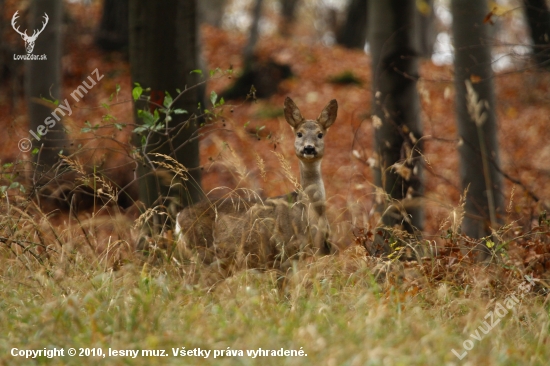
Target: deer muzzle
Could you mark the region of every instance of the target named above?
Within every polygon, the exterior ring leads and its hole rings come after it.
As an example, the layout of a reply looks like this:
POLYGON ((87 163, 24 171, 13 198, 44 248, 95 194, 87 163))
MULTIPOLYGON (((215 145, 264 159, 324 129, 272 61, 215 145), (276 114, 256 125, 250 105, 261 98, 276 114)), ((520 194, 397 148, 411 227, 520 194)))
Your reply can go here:
POLYGON ((302 155, 305 157, 315 157, 317 154, 317 152, 314 146, 308 145, 309 146, 305 146, 302 151, 302 155))

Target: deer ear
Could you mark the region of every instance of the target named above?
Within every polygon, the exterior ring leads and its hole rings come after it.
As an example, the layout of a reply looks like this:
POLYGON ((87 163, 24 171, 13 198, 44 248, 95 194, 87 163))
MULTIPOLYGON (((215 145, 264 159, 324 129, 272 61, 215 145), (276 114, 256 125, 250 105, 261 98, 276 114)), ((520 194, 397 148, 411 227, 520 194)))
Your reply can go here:
POLYGON ((323 110, 317 119, 317 120, 323 127, 323 128, 327 129, 335 122, 337 115, 338 106, 337 101, 333 99, 327 105, 323 110))
POLYGON ((287 97, 286 98, 284 104, 284 115, 286 120, 288 124, 295 128, 303 121, 303 118, 298 108, 291 98, 287 97))

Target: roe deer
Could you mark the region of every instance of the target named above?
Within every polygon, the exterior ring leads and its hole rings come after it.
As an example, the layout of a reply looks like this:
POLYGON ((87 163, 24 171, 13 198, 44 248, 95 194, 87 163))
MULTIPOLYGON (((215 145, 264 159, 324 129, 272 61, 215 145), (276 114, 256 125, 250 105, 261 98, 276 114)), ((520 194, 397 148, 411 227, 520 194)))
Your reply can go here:
POLYGON ((325 150, 324 139, 329 127, 335 122, 338 107, 336 100, 331 100, 316 120, 308 120, 304 119, 295 103, 287 97, 284 103, 284 116, 295 135, 295 153, 299 160, 300 168, 300 185, 297 191, 281 196, 264 199, 241 199, 236 200, 229 198, 215 202, 201 202, 180 212, 177 217, 176 232, 179 237, 176 253, 188 258, 198 254, 199 259, 207 263, 215 263, 230 271, 233 266, 252 268, 288 268, 292 260, 299 259, 305 255, 328 254, 330 250, 328 240, 329 228, 325 212, 326 195, 321 173, 321 163, 325 150))

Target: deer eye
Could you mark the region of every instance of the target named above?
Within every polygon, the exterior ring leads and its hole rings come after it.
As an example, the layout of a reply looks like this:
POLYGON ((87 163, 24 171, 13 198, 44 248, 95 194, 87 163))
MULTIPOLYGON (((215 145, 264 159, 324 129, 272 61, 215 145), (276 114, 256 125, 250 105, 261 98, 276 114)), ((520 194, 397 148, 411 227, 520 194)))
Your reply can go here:
POLYGON ((300 132, 298 132, 297 135, 298 138, 302 138, 303 136, 304 135, 300 132))
POLYGON ((323 137, 323 133, 319 133, 317 137, 320 139, 324 138, 323 137))

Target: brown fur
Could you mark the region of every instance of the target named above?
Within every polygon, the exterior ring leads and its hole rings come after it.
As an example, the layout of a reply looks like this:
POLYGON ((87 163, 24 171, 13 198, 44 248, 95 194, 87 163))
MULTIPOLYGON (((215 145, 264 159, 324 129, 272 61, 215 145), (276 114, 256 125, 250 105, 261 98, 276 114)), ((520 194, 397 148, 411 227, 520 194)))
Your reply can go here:
POLYGON ((285 101, 285 117, 295 134, 295 152, 300 162, 300 189, 287 195, 262 200, 258 198, 245 199, 241 198, 228 198, 214 202, 202 202, 184 210, 178 215, 177 222, 180 232, 176 255, 185 258, 195 258, 208 264, 217 265, 225 271, 230 271, 234 268, 272 268, 287 269, 294 260, 318 254, 327 254, 329 250, 327 241, 329 229, 325 214, 325 190, 321 175, 320 163, 324 153, 324 136, 336 118, 337 104, 335 100, 331 101, 316 120, 305 120, 292 100, 288 97, 285 101))

